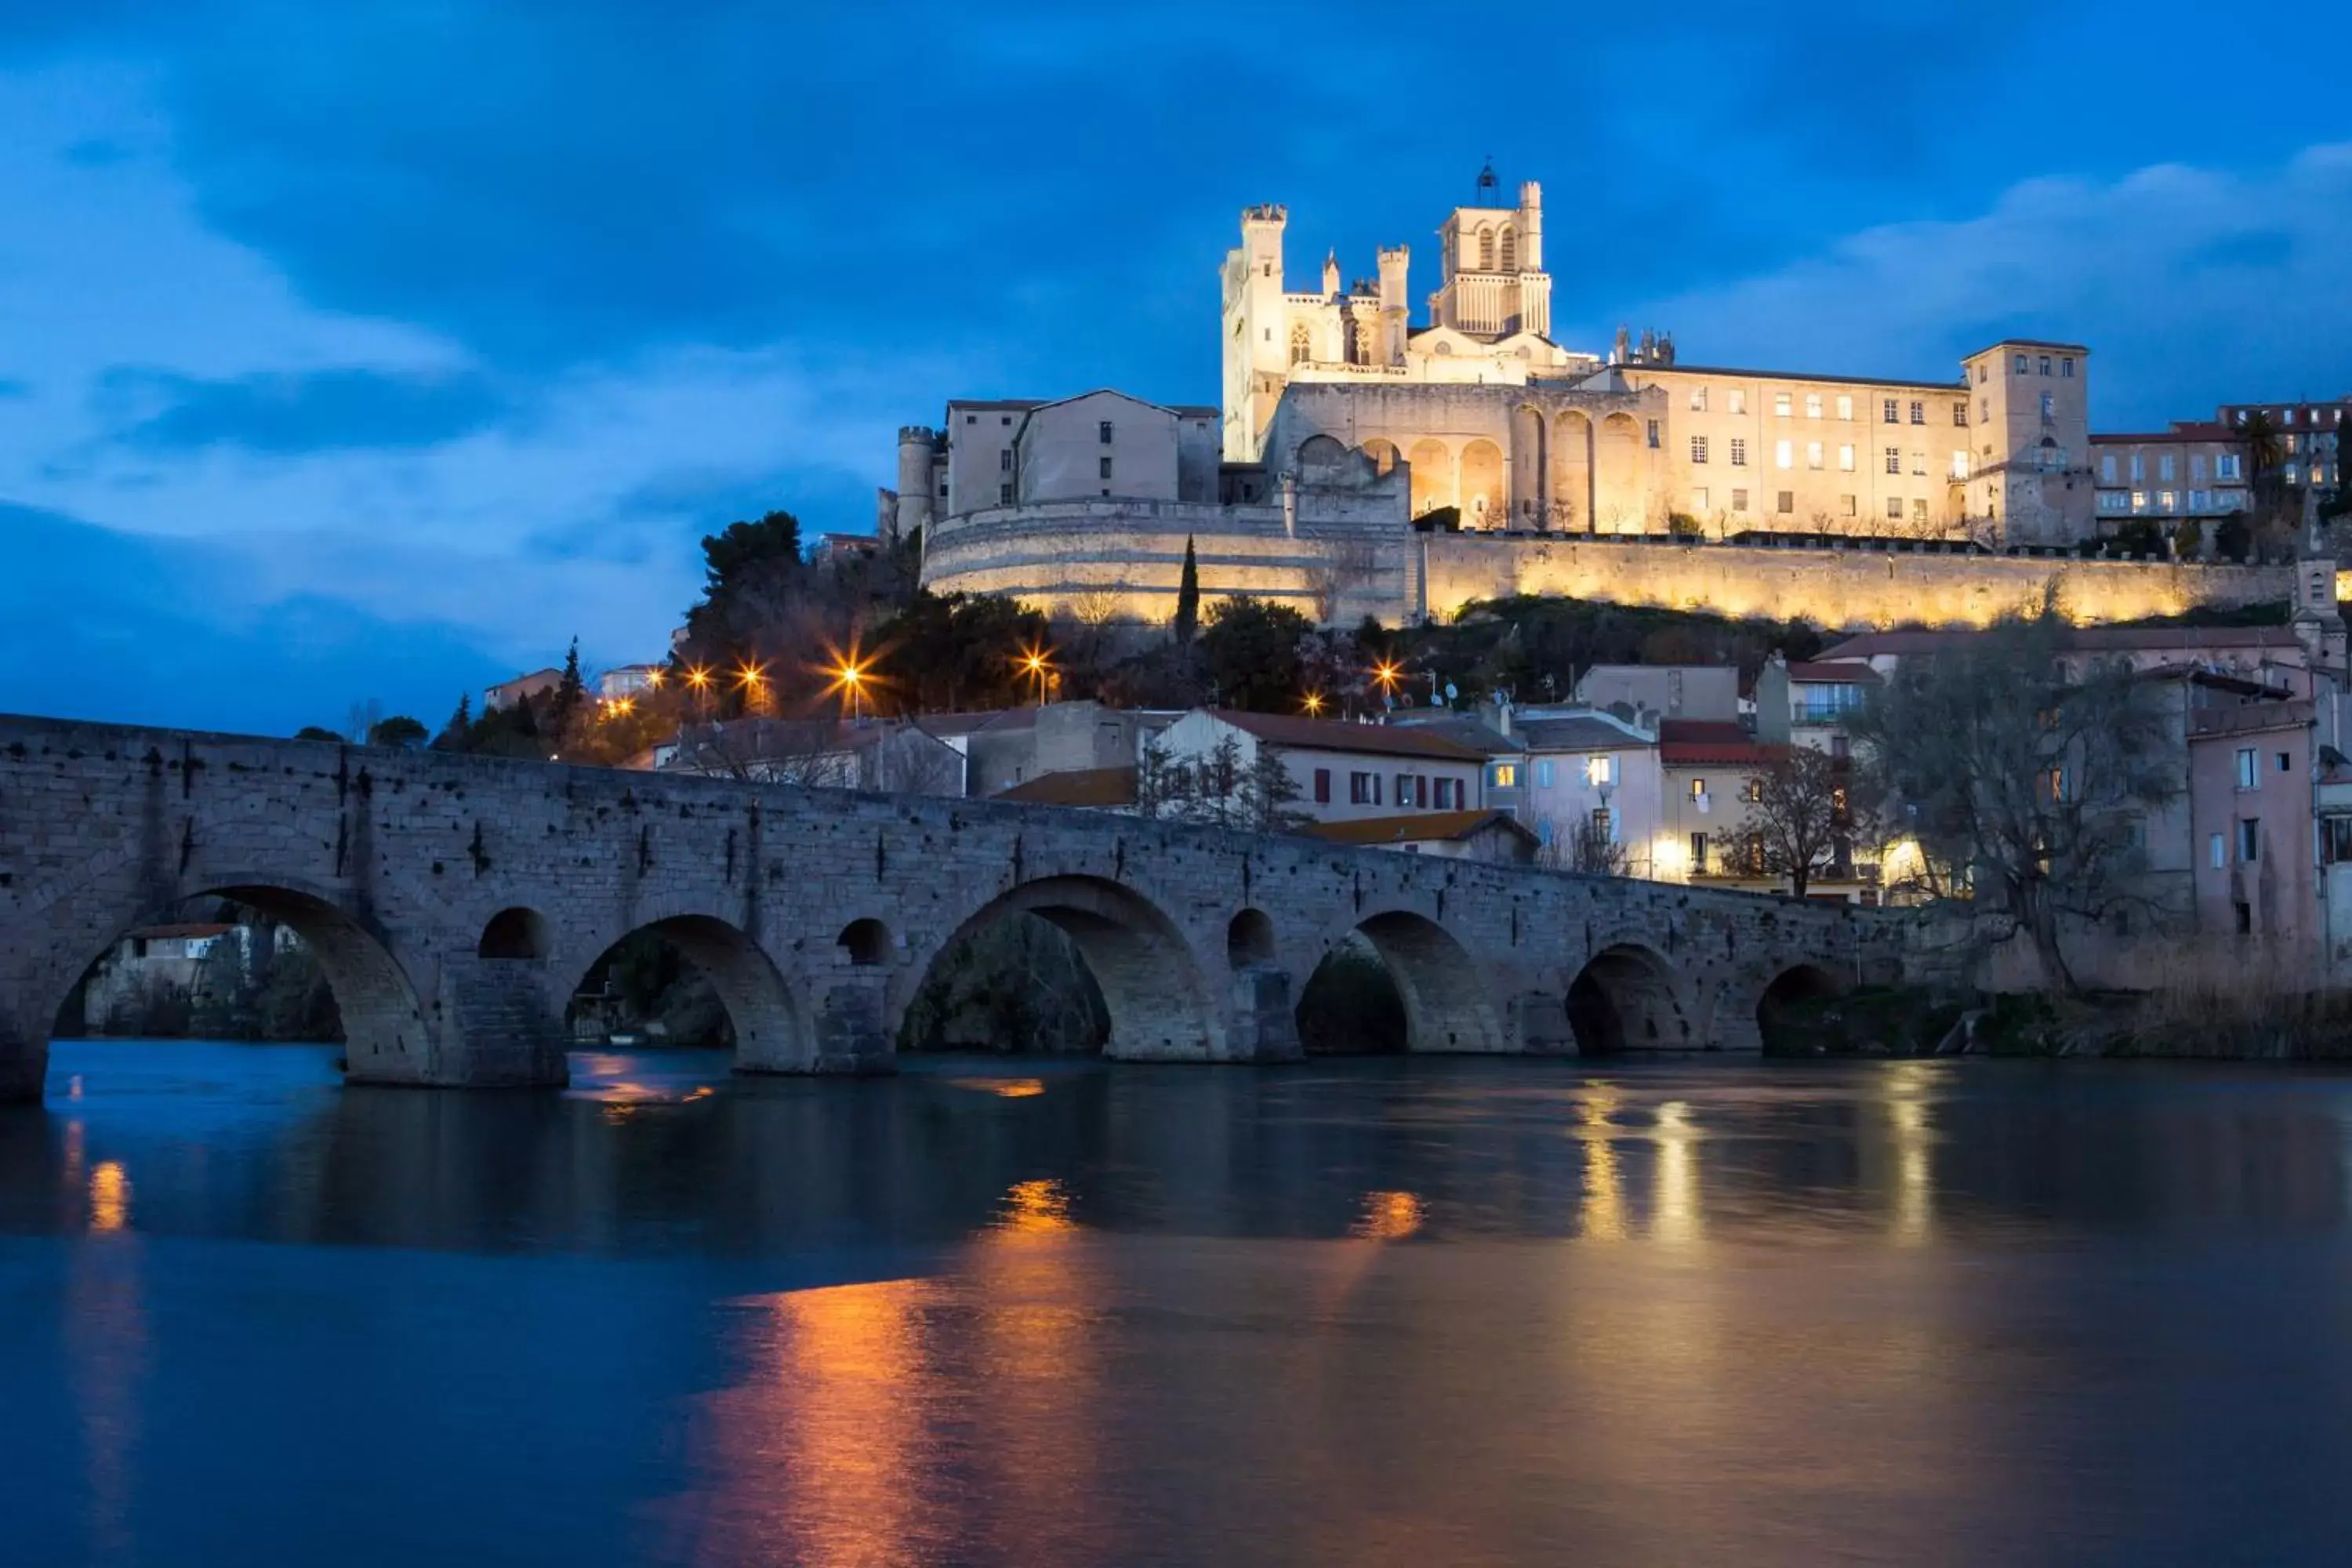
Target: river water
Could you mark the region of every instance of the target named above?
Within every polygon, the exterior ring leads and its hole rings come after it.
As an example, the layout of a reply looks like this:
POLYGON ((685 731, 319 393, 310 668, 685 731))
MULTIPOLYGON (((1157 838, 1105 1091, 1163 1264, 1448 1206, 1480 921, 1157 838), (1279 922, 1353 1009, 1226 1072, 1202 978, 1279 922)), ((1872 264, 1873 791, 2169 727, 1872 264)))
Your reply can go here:
POLYGON ((718 1055, 578 1056, 566 1095, 343 1089, 325 1048, 65 1041, 56 1048, 46 1110, 0 1112, 0 1562, 975 1564, 2342 1561, 2352 1549, 2352 1078, 2234 1069, 1970 1062, 1740 1065, 1364 1060, 1274 1070, 923 1061, 890 1081, 731 1080, 718 1055))

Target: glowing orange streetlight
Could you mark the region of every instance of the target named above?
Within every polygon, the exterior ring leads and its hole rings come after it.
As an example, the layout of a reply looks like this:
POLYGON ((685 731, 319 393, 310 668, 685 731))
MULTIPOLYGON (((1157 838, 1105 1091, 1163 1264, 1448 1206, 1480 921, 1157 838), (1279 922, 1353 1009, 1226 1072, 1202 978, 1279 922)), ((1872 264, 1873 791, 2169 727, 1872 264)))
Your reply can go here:
POLYGON ((862 721, 863 695, 871 679, 871 657, 861 658, 854 647, 847 655, 834 654, 835 662, 828 671, 834 683, 830 690, 842 693, 847 700, 853 721, 862 721))
POLYGON ((1392 698, 1402 677, 1402 668, 1392 660, 1382 660, 1375 666, 1371 673, 1375 681, 1380 687, 1384 698, 1392 698))
POLYGON ((1050 678, 1054 672, 1050 649, 1040 644, 1024 647, 1018 661, 1020 668, 1036 683, 1036 705, 1043 708, 1050 678))
POLYGON ((1321 717, 1325 705, 1325 700, 1319 692, 1308 692, 1303 700, 1304 710, 1308 717, 1321 717))
POLYGON ((656 667, 647 670, 646 679, 649 689, 659 690, 665 683, 667 672, 661 668, 656 667))

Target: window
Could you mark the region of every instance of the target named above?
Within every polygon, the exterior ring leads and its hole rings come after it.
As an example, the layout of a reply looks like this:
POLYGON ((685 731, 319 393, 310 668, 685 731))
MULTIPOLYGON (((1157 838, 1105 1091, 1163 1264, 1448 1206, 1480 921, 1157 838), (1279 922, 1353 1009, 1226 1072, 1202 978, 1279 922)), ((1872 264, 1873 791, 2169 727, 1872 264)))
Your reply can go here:
POLYGON ((1849 493, 1841 495, 1841 516, 1851 519, 1857 516, 1857 499, 1853 494, 1849 493))
POLYGON ((2129 479, 2136 484, 2147 479, 2144 456, 2134 452, 2129 460, 2129 479))
POLYGON ((1889 475, 1899 475, 1902 471, 1900 448, 1893 447, 1884 448, 1885 470, 1889 475))
POLYGON ((2203 489, 2192 489, 2189 493, 2189 511, 2200 513, 2211 510, 2210 500, 2212 492, 2203 489))
POLYGON ((1000 450, 1000 472, 1011 472, 1013 465, 1013 452, 1010 447, 1000 450))
POLYGON ((2160 454, 2158 460, 2158 479, 2165 481, 2172 481, 2176 477, 2176 458, 2171 453, 2160 454))
POLYGON ((1808 443, 1806 448, 1806 465, 1809 469, 1818 470, 1824 467, 1824 447, 1822 442, 1813 441, 1808 443))
POLYGON ((1728 393, 1728 412, 1737 415, 1746 413, 1746 401, 1744 389, 1731 389, 1728 393))
POLYGON ((1690 835, 1691 869, 1694 874, 1706 874, 1707 870, 1707 835, 1704 832, 1695 832, 1690 835))
POLYGON ((1311 358, 1311 341, 1309 330, 1304 322, 1293 326, 1290 337, 1289 354, 1290 363, 1295 365, 1306 363, 1311 358))
POLYGON ((2281 774, 2291 772, 2291 756, 2289 752, 2281 752, 2274 754, 2276 769, 2281 774))
POLYGON ((1793 443, 1785 439, 1775 442, 1775 464, 1778 468, 1784 470, 1790 468, 1793 465, 1793 443))
POLYGON ((1496 788, 1513 788, 1518 785, 1518 769, 1515 763, 1499 763, 1493 765, 1491 783, 1496 788))
POLYGON ((2260 818, 2243 818, 2237 821, 2237 856, 2241 864, 2252 864, 2258 862, 2260 851, 2260 818))
POLYGON ((1949 477, 1957 480, 1964 480, 1969 476, 1969 455, 1964 448, 1951 452, 1949 477))
POLYGON ((1695 777, 1690 780, 1689 788, 1690 798, 1694 801, 1704 799, 1707 794, 1705 777, 1695 777))
POLYGON ((2051 375, 2053 368, 2052 358, 2049 354, 2039 355, 2038 365, 2038 372, 2041 376, 2046 377, 2051 375))
POLYGON ((1793 514, 1795 509, 1793 492, 1786 490, 1776 491, 1777 510, 1780 514, 1793 514))
POLYGON ((1980 360, 1977 365, 1977 382, 1981 385, 1989 380, 1989 362, 1980 360))
POLYGON ((1761 802, 1764 785, 1761 777, 1751 777, 1746 783, 1740 792, 1740 799, 1750 804, 1761 802))
POLYGON ((998 505, 1008 506, 1013 503, 1013 486, 1010 483, 1001 483, 998 489, 998 505))
POLYGON ((1969 423, 1969 406, 1967 401, 1963 398, 1953 403, 1952 407, 1953 423, 1955 426, 1965 427, 1969 423))
POLYGON ((1331 801, 1332 780, 1331 770, 1325 768, 1314 769, 1313 783, 1313 798, 1317 804, 1328 805, 1331 801))
POLYGON ((1349 775, 1349 805, 1370 805, 1373 778, 1371 774, 1361 772, 1351 772, 1349 775))
POLYGON ((1112 460, 1110 457, 1106 456, 1098 458, 1098 477, 1103 479, 1109 479, 1112 476, 1112 460))
POLYGON ((2235 752, 2236 787, 2241 790, 2252 790, 2258 786, 2257 753, 2253 748, 2243 748, 2235 752))
POLYGON ((1591 817, 1592 829, 1595 837, 1604 842, 1615 842, 1612 813, 1607 807, 1594 809, 1591 817))
POLYGON ((1654 417, 1646 421, 1647 446, 1654 450, 1659 448, 1662 444, 1662 430, 1661 422, 1654 417))
POLYGON ((1927 421, 1924 400, 1913 400, 1909 405, 1910 423, 1916 426, 1925 425, 1927 421))
POLYGON ((2148 507, 2148 492, 2143 489, 2134 489, 2130 496, 2130 507, 2134 512, 2144 512, 2148 507))
POLYGON ((2178 492, 2171 489, 2165 489, 2158 492, 2158 508, 2165 512, 2172 512, 2178 510, 2178 492))
POLYGON ((1703 412, 1706 410, 1708 402, 1707 389, 1704 386, 1695 386, 1690 390, 1688 405, 1691 410, 1696 412, 1703 412))
POLYGON ((1883 407, 1884 423, 1895 424, 1900 422, 1900 405, 1898 400, 1893 398, 1884 399, 1883 407))
POLYGON ((2320 829, 2323 861, 2326 864, 2339 864, 2352 859, 2352 816, 2338 816, 2323 817, 2320 822, 2320 829))
POLYGON ((1746 489, 1736 488, 1731 490, 1731 510, 1737 513, 1746 513, 1748 510, 1748 492, 1746 489))
POLYGON ((1098 445, 1112 445, 1114 440, 1114 423, 1107 420, 1098 423, 1098 445))
POLYGON ((1743 467, 1747 465, 1747 443, 1743 437, 1732 437, 1729 441, 1729 459, 1731 466, 1743 467))
POLYGON ((2207 478, 2207 464, 2205 454, 2194 453, 2189 456, 2189 477, 2192 481, 2201 481, 2207 478))
POLYGON ((1853 472, 1855 468, 1855 447, 1852 444, 1840 444, 1838 450, 1838 467, 1841 471, 1853 472))
POLYGON ((1979 422, 1985 422, 1990 420, 1990 406, 1989 398, 1979 398, 1978 416, 1979 422))
POLYGON ((1912 503, 1912 519, 1915 523, 1926 523, 1928 520, 1928 503, 1925 498, 1914 498, 1912 503))
POLYGON ((2014 374, 2021 376, 2029 373, 2029 357, 2021 352, 2013 355, 2013 368, 2014 374))
POLYGON ((2073 356, 2063 356, 2061 361, 2061 370, 2062 379, 2072 379, 2075 373, 2075 363, 2073 356))
POLYGON ((2103 482, 2112 484, 2117 479, 2117 466, 2115 457, 2111 454, 2104 454, 2100 460, 2100 476, 2103 482))
POLYGON ((2041 417, 2045 421, 2054 420, 2054 395, 2045 392, 2040 395, 2040 408, 2041 417))
POLYGON ((1900 497, 1888 497, 1886 503, 1887 515, 1890 520, 1899 521, 1903 515, 1903 504, 1900 497))
POLYGON ((1617 779, 1616 757, 1609 754, 1599 754, 1588 758, 1585 770, 1588 783, 1594 788, 1614 785, 1617 779))
POLYGON ((1822 415, 1822 397, 1817 394, 1808 394, 1805 397, 1805 416, 1810 419, 1820 419, 1822 415))
POLYGON ((1850 422, 1853 416, 1853 401, 1851 395, 1841 395, 1836 398, 1835 407, 1837 419, 1850 422))
POLYGON ((2226 866, 2225 840, 2221 833, 2213 833, 2209 836, 2209 863, 2212 868, 2222 868, 2226 866))
POLYGON ((1535 781, 1537 788, 1547 789, 1553 787, 1555 780, 1555 763, 1549 759, 1537 761, 1535 767, 1535 781))
POLYGON ((1791 414, 1791 395, 1785 392, 1773 395, 1773 410, 1776 416, 1786 417, 1791 414))
POLYGON ((1701 487, 1692 490, 1692 506, 1695 513, 1703 514, 1708 510, 1710 504, 1708 489, 1701 487))
POLYGON ((966 415, 966 422, 969 426, 976 424, 976 415, 969 414, 966 415))
POLYGON ((1464 802, 1460 781, 1449 778, 1440 778, 1435 781, 1435 809, 1442 810, 1462 809, 1464 802))
POLYGON ((1394 801, 1401 809, 1412 807, 1413 798, 1412 775, 1406 773, 1399 773, 1394 776, 1394 801))
POLYGON ((1915 476, 1924 477, 1927 473, 1924 452, 1915 449, 1910 453, 1911 462, 1910 472, 1915 476))

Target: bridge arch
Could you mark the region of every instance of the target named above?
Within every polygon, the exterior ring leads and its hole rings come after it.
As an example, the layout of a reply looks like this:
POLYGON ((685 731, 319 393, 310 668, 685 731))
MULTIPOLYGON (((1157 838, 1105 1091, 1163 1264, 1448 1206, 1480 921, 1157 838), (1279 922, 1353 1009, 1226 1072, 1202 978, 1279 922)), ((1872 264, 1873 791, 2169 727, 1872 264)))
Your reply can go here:
POLYGON ((1760 1044, 1769 1050, 1776 1045, 1775 1036, 1788 1028, 1788 1010, 1795 1004, 1842 994, 1849 984, 1832 969, 1821 963, 1808 961, 1796 963, 1780 969, 1757 993, 1747 1019, 1735 1017, 1719 1020, 1720 1026, 1738 1026, 1752 1020, 1760 1044))
MULTIPOLYGON (((1493 989, 1484 968, 1453 933, 1430 916, 1408 910, 1391 910, 1362 919, 1339 940, 1353 935, 1369 943, 1386 969, 1405 1011, 1405 1049, 1417 1053, 1484 1053, 1504 1049, 1505 1037, 1493 1004, 1493 989)), ((1326 949, 1327 955, 1340 944, 1336 941, 1326 949)))
POLYGON ((1569 1023, 1580 1055, 1605 1055, 1633 1051, 1675 1051, 1705 1048, 1707 1043, 1697 1034, 1675 967, 1654 949, 1637 941, 1622 941, 1596 949, 1570 983, 1566 998, 1569 1023))
POLYGON ((1099 993, 1110 1026, 1106 1055, 1130 1059, 1207 1059, 1217 1055, 1222 1033, 1200 963, 1182 931, 1154 901, 1128 885, 1087 874, 1045 876, 1019 885, 988 900, 908 968, 890 1009, 893 1019, 901 1018, 941 957, 989 924, 1014 914, 1033 915, 1055 926, 1069 938, 1099 993))
POLYGON ((488 959, 535 961, 546 959, 549 952, 546 921, 537 910, 522 905, 500 910, 484 926, 478 945, 478 956, 488 959))
POLYGON ((1233 917, 1227 927, 1226 951, 1230 966, 1236 971, 1272 961, 1276 954, 1276 934, 1271 918, 1263 910, 1253 907, 1242 910, 1233 917))
POLYGON ((735 1035, 735 1066, 739 1071, 799 1072, 813 1070, 817 1063, 814 1039, 793 990, 776 963, 757 941, 732 921, 706 912, 669 913, 638 922, 601 945, 579 971, 564 994, 567 1000, 583 994, 592 976, 622 944, 643 934, 659 938, 709 980, 735 1035))
MULTIPOLYGON (((36 1016, 27 1021, 32 1086, 37 1089, 46 1064, 47 1038, 83 977, 130 932, 165 921, 191 904, 219 899, 256 910, 289 931, 319 963, 341 1017, 350 1077, 398 1081, 419 1079, 431 1072, 434 1037, 410 972, 385 935, 339 902, 330 892, 292 878, 242 872, 204 879, 160 903, 145 897, 118 901, 100 894, 65 902, 47 913, 52 931, 75 933, 62 956, 72 968, 51 971, 35 988, 36 1016)), ((0 1055, 5 1055, 7 1026, 0 1020, 0 1055)), ((16 1076, 0 1061, 0 1079, 16 1076)))

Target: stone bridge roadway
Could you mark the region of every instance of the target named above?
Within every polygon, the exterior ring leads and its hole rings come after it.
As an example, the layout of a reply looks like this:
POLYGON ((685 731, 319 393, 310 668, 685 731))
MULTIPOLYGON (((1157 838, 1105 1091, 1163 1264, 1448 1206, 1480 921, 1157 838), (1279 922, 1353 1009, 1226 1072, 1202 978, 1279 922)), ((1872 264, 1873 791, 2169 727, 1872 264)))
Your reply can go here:
POLYGON ((352 1081, 479 1086, 562 1083, 565 1004, 604 952, 634 931, 657 930, 711 975, 736 1026, 740 1068, 772 1072, 887 1071, 903 1014, 936 958, 954 939, 1013 910, 1040 915, 1072 935, 1108 1005, 1111 1056, 1131 1059, 1270 1062, 1298 1054, 1293 1006, 1318 962, 1353 931, 1370 939, 1398 982, 1415 1051, 1756 1050, 1758 1008, 1769 990, 1819 989, 1897 973, 1902 942, 1892 920, 1843 907, 1167 826, 1080 811, 823 791, 478 758, 0 717, 0 1099, 39 1097, 53 1023, 86 968, 124 933, 202 896, 225 895, 278 916, 317 950, 343 1013, 352 1081))

